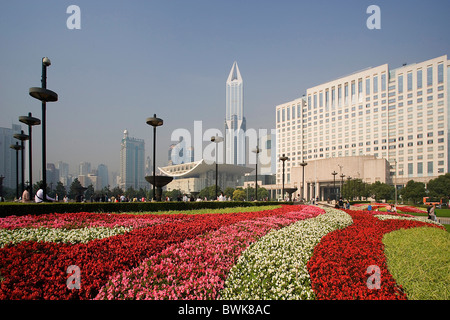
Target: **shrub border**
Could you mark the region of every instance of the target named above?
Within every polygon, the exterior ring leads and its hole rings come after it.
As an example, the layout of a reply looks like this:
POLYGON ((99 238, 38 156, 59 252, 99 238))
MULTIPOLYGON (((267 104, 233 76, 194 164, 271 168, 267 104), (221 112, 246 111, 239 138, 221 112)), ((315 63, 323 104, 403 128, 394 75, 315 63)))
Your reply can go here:
POLYGON ((96 212, 112 212, 116 213, 135 212, 181 211, 203 209, 218 209, 236 207, 242 207, 261 206, 287 204, 292 205, 294 202, 277 202, 273 201, 267 202, 223 201, 225 202, 211 201, 200 202, 143 202, 103 203, 99 202, 85 203, 8 203, 0 204, 0 217, 4 217, 14 215, 18 216, 29 215, 37 215, 53 213, 96 212))

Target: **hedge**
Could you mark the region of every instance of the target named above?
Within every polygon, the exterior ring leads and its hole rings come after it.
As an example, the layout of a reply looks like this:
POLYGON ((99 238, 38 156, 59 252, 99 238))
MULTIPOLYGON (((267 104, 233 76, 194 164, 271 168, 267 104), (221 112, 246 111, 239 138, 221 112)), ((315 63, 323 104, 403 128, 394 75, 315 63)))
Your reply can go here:
MULTIPOLYGON (((244 202, 226 201, 222 202, 216 201, 205 202, 136 202, 108 203, 103 202, 81 203, 27 203, 0 203, 0 217, 4 217, 14 215, 18 216, 29 215, 36 215, 52 213, 95 212, 112 212, 116 213, 133 212, 147 212, 170 211, 181 211, 201 209, 218 209, 232 207, 244 207, 255 206, 278 205, 282 203, 278 202, 244 202)), ((283 204, 293 204, 293 202, 283 202, 283 204)))

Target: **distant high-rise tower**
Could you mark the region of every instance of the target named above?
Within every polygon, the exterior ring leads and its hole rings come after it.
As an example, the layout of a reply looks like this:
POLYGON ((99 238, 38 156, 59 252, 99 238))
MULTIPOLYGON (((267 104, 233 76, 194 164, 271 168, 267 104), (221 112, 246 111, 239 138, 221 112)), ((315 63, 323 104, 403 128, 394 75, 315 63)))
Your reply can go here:
POLYGON ((246 165, 246 141, 245 137, 246 125, 246 120, 243 114, 244 109, 243 96, 243 81, 236 61, 234 62, 226 83, 226 100, 225 139, 225 147, 226 163, 238 165, 246 165))
POLYGON ((121 143, 121 155, 120 172, 121 182, 120 187, 125 190, 132 186, 135 189, 148 187, 148 184, 145 179, 145 145, 144 140, 129 137, 127 129, 124 132, 124 136, 121 143))
MULTIPOLYGON (((21 126, 13 123, 12 128, 0 128, 0 176, 5 177, 3 181, 3 186, 9 188, 16 188, 16 151, 15 151, 9 147, 14 144, 19 141, 12 136, 15 134, 21 132, 21 126)), ((21 180, 20 175, 21 152, 18 153, 19 161, 19 184, 21 180)))

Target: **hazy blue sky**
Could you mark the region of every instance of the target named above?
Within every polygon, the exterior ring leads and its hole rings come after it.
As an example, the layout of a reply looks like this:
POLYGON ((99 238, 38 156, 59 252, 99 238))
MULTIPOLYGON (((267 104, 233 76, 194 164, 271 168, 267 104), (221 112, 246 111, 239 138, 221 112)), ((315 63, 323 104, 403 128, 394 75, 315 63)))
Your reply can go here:
MULTIPOLYGON (((41 58, 47 56, 53 61, 48 70, 48 88, 59 94, 59 102, 47 104, 47 162, 64 161, 70 163, 70 172, 75 172, 79 161, 89 161, 95 166, 103 162, 112 170, 119 170, 120 141, 126 128, 133 137, 146 139, 146 154, 151 156, 153 133, 144 120, 155 113, 166 121, 158 131, 158 165, 166 165, 171 133, 178 128, 193 130, 194 121, 203 120, 203 130, 210 128, 222 129, 225 115, 225 83, 233 62, 237 60, 244 82, 244 112, 247 119, 247 128, 274 128, 275 106, 302 96, 307 88, 367 67, 388 63, 392 67, 421 61, 450 53, 450 0, 406 1, 395 0, 311 1, 214 0, 148 1, 16 0, 2 3, 0 13, 0 91, 0 127, 10 127, 22 115, 32 112, 34 116, 41 118, 41 103, 28 95, 29 87, 40 86, 41 58), (73 4, 81 8, 81 30, 70 30, 66 27, 67 7, 73 4), (381 30, 368 30, 366 8, 373 3, 381 8, 381 30)), ((36 175, 41 165, 40 128, 34 128, 34 158, 36 175)))

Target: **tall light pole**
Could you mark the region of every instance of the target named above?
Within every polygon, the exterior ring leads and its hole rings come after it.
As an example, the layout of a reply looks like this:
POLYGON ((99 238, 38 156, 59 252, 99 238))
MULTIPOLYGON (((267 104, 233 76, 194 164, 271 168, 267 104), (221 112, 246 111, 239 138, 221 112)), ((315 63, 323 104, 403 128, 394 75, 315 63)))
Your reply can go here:
POLYGON ((342 193, 343 183, 343 179, 345 176, 343 173, 340 175, 341 179, 341 184, 340 193, 340 197, 342 197, 342 193))
POLYGON ((352 190, 352 192, 349 192, 351 196, 351 200, 353 200, 353 188, 351 188, 350 183, 350 182, 352 179, 351 175, 350 177, 349 175, 347 178, 348 181, 348 185, 349 191, 352 190))
POLYGON ((19 145, 17 141, 16 144, 12 145, 10 145, 10 148, 16 151, 16 199, 19 199, 19 178, 18 153, 22 148, 23 147, 19 145))
POLYGON ((289 160, 289 158, 284 155, 286 154, 283 154, 279 159, 281 162, 282 160, 282 198, 284 201, 285 189, 285 161, 289 160))
POLYGON ((216 136, 212 136, 211 139, 212 142, 216 143, 215 153, 216 157, 216 161, 215 167, 216 165, 215 180, 215 196, 217 201, 218 193, 218 143, 223 142, 224 139, 216 134, 216 136))
POLYGON ((153 200, 156 201, 156 128, 163 125, 163 120, 159 118, 156 117, 155 113, 154 116, 146 119, 146 123, 149 125, 153 126, 153 155, 153 200))
POLYGON ((22 194, 25 189, 24 168, 25 168, 24 151, 25 147, 23 142, 29 139, 29 136, 25 134, 23 130, 21 130, 21 133, 15 134, 12 136, 16 139, 20 140, 21 142, 21 185, 22 187, 21 192, 22 194))
POLYGON ((334 171, 331 173, 333 176, 333 191, 335 194, 334 193, 335 197, 335 201, 337 201, 336 185, 336 177, 337 173, 338 172, 334 171))
POLYGON ((26 116, 21 116, 19 117, 19 121, 27 125, 28 126, 29 146, 29 175, 30 195, 30 199, 33 199, 33 194, 32 173, 32 126, 36 125, 40 125, 41 121, 38 119, 34 117, 32 117, 32 113, 31 112, 26 116))
POLYGON ((51 65, 51 61, 47 56, 42 59, 42 69, 41 88, 37 87, 33 87, 29 89, 30 96, 39 100, 42 102, 42 166, 43 188, 43 201, 47 201, 46 192, 47 187, 46 180, 46 102, 56 102, 58 99, 58 95, 54 92, 47 89, 47 67, 51 65))
POLYGON ((304 198, 304 177, 305 167, 307 164, 303 159, 301 164, 300 162, 300 164, 302 167, 302 181, 301 196, 301 200, 305 199, 304 198))
POLYGON ((256 153, 256 162, 255 179, 255 200, 258 201, 258 193, 257 195, 258 187, 258 162, 259 158, 258 156, 261 151, 261 149, 259 147, 259 140, 256 149, 253 149, 252 152, 256 153))

